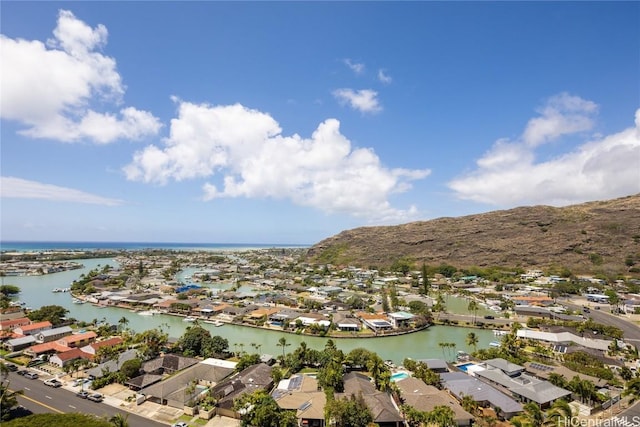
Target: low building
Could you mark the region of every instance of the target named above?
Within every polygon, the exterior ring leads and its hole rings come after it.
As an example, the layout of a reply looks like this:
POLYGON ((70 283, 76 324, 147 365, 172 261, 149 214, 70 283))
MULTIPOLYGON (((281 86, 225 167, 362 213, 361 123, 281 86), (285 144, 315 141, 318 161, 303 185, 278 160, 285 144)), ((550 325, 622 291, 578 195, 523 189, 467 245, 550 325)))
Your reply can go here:
POLYGON ((497 412, 499 411, 501 416, 508 419, 518 414, 523 411, 523 407, 521 403, 506 395, 494 387, 474 377, 469 376, 462 372, 445 373, 440 375, 444 388, 454 395, 460 402, 464 396, 471 396, 481 407, 490 407, 497 412))
POLYGON ((437 406, 445 406, 451 408, 454 413, 454 418, 458 426, 470 426, 474 419, 473 415, 464 410, 458 401, 448 393, 433 386, 425 384, 422 380, 414 377, 409 377, 395 382, 400 391, 404 403, 420 411, 425 412, 431 411, 437 406))
POLYGON ((41 321, 43 322, 38 322, 14 328, 14 332, 21 335, 34 335, 42 331, 52 329, 52 324, 48 321, 41 321))
POLYGON ((362 396, 365 403, 373 415, 373 422, 380 427, 397 427, 404 426, 404 420, 390 394, 377 390, 368 376, 355 372, 351 372, 344 375, 344 393, 336 393, 336 399, 362 396))
POLYGON ((248 393, 252 393, 258 390, 268 390, 272 387, 273 383, 271 375, 272 367, 263 363, 250 366, 238 374, 228 378, 217 385, 210 392, 218 401, 217 414, 220 415, 240 419, 241 415, 234 410, 234 401, 243 395, 248 393))
POLYGON ((64 326, 62 327, 54 328, 41 331, 35 334, 36 342, 41 343, 45 343, 55 341, 67 336, 71 335, 73 331, 70 326, 64 326))
POLYGON ((295 375, 288 379, 282 380, 271 394, 278 405, 281 409, 296 411, 299 426, 310 427, 325 427, 325 415, 324 410, 326 402, 326 397, 325 392, 319 389, 317 379, 307 375, 295 375))

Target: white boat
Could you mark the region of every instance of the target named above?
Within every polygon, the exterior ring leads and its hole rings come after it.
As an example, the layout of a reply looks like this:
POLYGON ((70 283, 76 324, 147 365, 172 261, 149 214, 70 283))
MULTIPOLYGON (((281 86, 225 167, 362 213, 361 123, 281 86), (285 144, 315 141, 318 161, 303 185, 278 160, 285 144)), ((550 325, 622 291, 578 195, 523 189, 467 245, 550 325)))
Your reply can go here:
POLYGON ((211 324, 217 327, 223 326, 224 324, 225 323, 219 320, 211 321, 213 320, 205 320, 204 323, 211 324))
POLYGON ((73 298, 72 301, 75 304, 84 304, 85 302, 86 301, 77 298, 73 298))
POLYGON ((157 310, 145 310, 147 311, 142 311, 138 312, 139 315, 144 316, 151 316, 161 313, 157 310))
POLYGON ((185 322, 193 322, 197 320, 196 318, 192 317, 188 316, 190 317, 186 317, 182 320, 185 322))

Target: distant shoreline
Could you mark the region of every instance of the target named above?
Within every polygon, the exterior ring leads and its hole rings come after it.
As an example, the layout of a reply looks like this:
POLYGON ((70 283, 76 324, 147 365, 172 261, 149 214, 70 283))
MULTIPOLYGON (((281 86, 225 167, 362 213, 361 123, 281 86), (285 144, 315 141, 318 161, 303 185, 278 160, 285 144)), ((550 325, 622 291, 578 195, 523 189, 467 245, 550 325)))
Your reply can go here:
POLYGON ((92 251, 109 250, 116 251, 120 250, 124 251, 135 250, 157 250, 215 251, 252 250, 276 248, 307 248, 311 246, 307 244, 277 243, 214 243, 174 242, 121 242, 83 241, 22 241, 8 240, 6 241, 0 241, 0 253, 13 252, 31 252, 54 251, 68 252, 73 251, 92 251))

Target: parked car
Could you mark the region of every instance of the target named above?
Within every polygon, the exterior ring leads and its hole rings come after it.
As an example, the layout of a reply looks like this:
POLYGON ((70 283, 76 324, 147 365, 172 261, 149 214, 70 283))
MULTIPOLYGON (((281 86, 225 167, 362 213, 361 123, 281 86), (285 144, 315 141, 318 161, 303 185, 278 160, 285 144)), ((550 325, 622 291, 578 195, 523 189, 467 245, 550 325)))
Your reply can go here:
POLYGON ((486 319, 490 320, 495 319, 495 317, 491 315, 486 315, 485 314, 484 319, 486 319))
POLYGON ((24 374, 24 377, 30 379, 35 379, 39 378, 39 375, 37 373, 33 372, 28 372, 24 374))
POLYGON ((102 394, 98 393, 92 393, 94 394, 89 394, 87 397, 87 399, 95 402, 101 402, 104 400, 104 396, 102 394))
POLYGON ((16 371, 16 374, 23 376, 27 373, 28 373, 28 371, 23 369, 16 371))
POLYGON ((188 424, 185 422, 184 422, 180 421, 182 422, 177 422, 172 425, 171 427, 188 427, 188 424))
POLYGON ((83 390, 76 393, 76 396, 85 399, 87 399, 89 395, 89 392, 83 390))
POLYGON ((52 387, 57 388, 62 386, 62 382, 57 379, 53 378, 54 379, 49 379, 45 381, 44 382, 45 385, 52 387))
POLYGON ((74 380, 72 384, 74 386, 80 386, 86 383, 92 382, 91 381, 91 380, 87 378, 79 378, 75 380, 74 380))
POLYGON ((18 367, 14 364, 8 363, 5 365, 8 370, 12 372, 16 372, 18 369, 18 367))

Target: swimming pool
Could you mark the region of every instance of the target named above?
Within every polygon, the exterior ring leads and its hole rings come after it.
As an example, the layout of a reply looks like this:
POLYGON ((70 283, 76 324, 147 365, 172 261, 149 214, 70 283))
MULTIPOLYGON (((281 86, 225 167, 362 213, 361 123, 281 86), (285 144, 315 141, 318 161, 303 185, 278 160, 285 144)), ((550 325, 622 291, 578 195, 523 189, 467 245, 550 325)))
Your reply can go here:
POLYGON ((458 365, 457 364, 457 368, 464 372, 467 372, 468 367, 471 366, 475 365, 475 363, 464 363, 466 364, 458 365))
POLYGON ((396 381, 410 377, 408 376, 410 375, 406 372, 396 372, 391 375, 391 381, 396 381))

